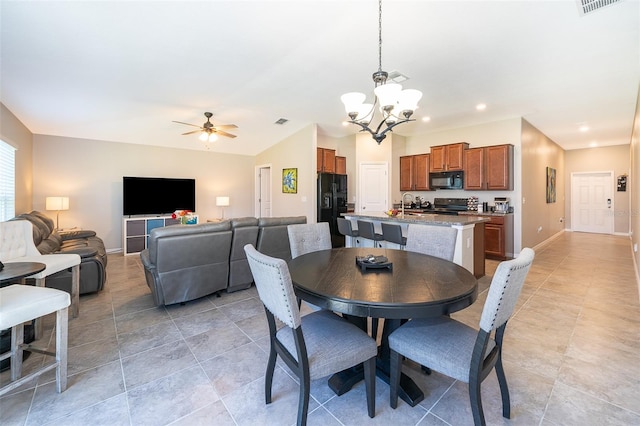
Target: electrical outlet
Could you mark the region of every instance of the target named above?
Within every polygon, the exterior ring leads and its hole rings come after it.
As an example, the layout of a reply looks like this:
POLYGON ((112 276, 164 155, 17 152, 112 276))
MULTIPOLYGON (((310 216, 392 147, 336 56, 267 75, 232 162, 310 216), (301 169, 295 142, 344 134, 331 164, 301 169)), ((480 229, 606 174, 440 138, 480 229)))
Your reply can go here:
POLYGON ((633 248, 634 252, 637 252, 638 250, 638 244, 636 243, 634 243, 633 248))
POLYGON ((522 204, 524 205, 526 201, 525 197, 523 197, 522 200, 522 204))
POLYGON ((542 226, 540 226, 537 228, 537 232, 540 233, 542 230, 543 229, 542 226))
POLYGON ((564 218, 562 217, 560 217, 559 220, 560 223, 563 223, 564 222, 564 218))

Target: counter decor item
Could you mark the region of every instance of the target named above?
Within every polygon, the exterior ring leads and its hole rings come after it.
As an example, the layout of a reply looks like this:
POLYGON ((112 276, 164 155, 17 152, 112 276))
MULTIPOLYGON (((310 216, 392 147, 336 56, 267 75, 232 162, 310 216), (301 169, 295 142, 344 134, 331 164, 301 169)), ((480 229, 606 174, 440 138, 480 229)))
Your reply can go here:
POLYGON ((478 211, 478 203, 479 205, 478 197, 472 196, 467 199, 467 210, 470 211, 478 211))
POLYGON ((187 210, 177 210, 171 215, 172 219, 176 219, 180 221, 180 224, 186 225, 190 225, 197 224, 197 218, 191 211, 187 210))
POLYGON ((398 215, 399 211, 398 209, 389 209, 389 210, 385 212, 389 217, 396 217, 398 215))

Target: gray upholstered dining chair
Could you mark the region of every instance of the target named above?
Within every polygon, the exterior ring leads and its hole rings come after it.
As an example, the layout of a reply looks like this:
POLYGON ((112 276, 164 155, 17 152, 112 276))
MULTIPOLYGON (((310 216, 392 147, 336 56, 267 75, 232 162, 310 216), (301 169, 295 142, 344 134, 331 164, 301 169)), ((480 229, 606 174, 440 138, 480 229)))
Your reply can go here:
POLYGON ((447 260, 452 261, 454 257, 455 248, 457 236, 457 229, 447 226, 419 225, 409 224, 407 231, 407 240, 405 248, 408 251, 412 251, 441 258, 447 260))
POLYGON ((316 251, 332 249, 330 229, 328 221, 309 224, 294 224, 286 226, 289 238, 291 253, 293 259, 304 254, 316 251))
POLYGON ((259 296, 265 308, 270 334, 270 350, 265 379, 265 401, 268 405, 272 401, 271 387, 278 354, 288 367, 298 376, 300 384, 297 425, 305 425, 308 411, 310 384, 311 380, 330 375, 362 363, 364 367, 364 372, 368 414, 372 419, 375 414, 375 362, 377 351, 376 342, 363 331, 343 318, 327 310, 317 311, 301 317, 288 267, 284 260, 268 256, 258 252, 251 244, 244 246, 259 296), (275 318, 280 320, 285 326, 278 331, 275 318))
POLYGON ((492 280, 479 322, 479 330, 445 316, 434 318, 412 320, 400 327, 389 336, 389 343, 391 351, 390 372, 390 406, 396 409, 402 360, 402 355, 431 369, 468 384, 472 412, 475 425, 485 425, 484 415, 481 398, 481 383, 495 367, 501 392, 503 408, 503 417, 510 418, 510 403, 508 387, 502 363, 503 338, 507 323, 513 313, 519 295, 535 255, 532 249, 524 248, 516 259, 500 262, 492 280))

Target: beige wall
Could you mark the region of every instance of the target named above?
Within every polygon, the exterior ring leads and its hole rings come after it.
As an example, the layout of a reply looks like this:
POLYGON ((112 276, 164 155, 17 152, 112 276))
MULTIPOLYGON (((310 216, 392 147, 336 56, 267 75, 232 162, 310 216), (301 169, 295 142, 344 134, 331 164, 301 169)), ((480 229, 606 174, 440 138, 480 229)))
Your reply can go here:
POLYGON ((316 222, 316 204, 317 182, 316 165, 317 127, 314 123, 257 155, 254 159, 254 166, 271 166, 272 185, 272 216, 306 216, 308 222, 312 223, 316 222), (296 194, 282 193, 282 172, 284 168, 298 168, 298 186, 296 194))
POLYGON ((0 103, 0 137, 2 140, 16 148, 16 161, 15 168, 16 174, 15 179, 16 213, 28 212, 32 210, 32 190, 33 186, 32 177, 32 157, 33 135, 14 114, 5 107, 4 104, 0 103))
MULTIPOLYGON (((522 122, 520 118, 504 120, 477 125, 446 130, 444 131, 407 137, 404 149, 400 147, 398 151, 394 153, 394 163, 400 155, 411 155, 431 152, 429 147, 460 142, 469 142, 470 148, 502 144, 514 144, 514 191, 484 191, 440 190, 424 192, 412 191, 412 195, 419 195, 432 202, 434 197, 447 197, 466 198, 470 196, 477 196, 480 202, 487 202, 492 205, 496 197, 508 197, 514 209, 514 251, 518 254, 522 246, 521 234, 522 222, 521 216, 523 207, 521 203, 522 171, 521 142, 522 122)), ((394 184, 394 199, 400 201, 399 181, 397 176, 393 174, 394 184)))
MULTIPOLYGON (((636 270, 636 277, 640 276, 640 251, 637 249, 640 242, 640 200, 639 191, 640 185, 636 185, 636 181, 640 176, 640 88, 639 88, 636 107, 636 111, 634 119, 632 131, 630 155, 631 159, 630 173, 627 190, 628 190, 631 198, 630 203, 630 210, 631 214, 630 223, 630 230, 633 246, 636 250, 634 255, 636 270)), ((638 284, 640 288, 640 278, 638 284)))
POLYGON ((215 196, 230 195, 230 206, 225 209, 225 216, 253 216, 253 179, 254 157, 198 151, 51 136, 35 135, 33 147, 33 208, 55 216, 55 212, 45 212, 45 196, 64 195, 70 197, 70 210, 60 213, 60 227, 79 227, 95 230, 104 241, 106 248, 110 251, 122 249, 122 176, 129 176, 196 178, 196 211, 201 221, 222 216, 219 208, 215 206, 215 196))
POLYGON ((614 175, 613 203, 614 207, 614 233, 628 234, 630 215, 629 205, 631 192, 628 187, 626 192, 618 192, 615 188, 617 177, 630 172, 630 145, 619 145, 606 147, 565 151, 565 171, 566 193, 565 207, 566 215, 566 228, 571 230, 571 174, 575 172, 599 172, 612 171, 614 175))
POLYGON ((565 213, 565 151, 558 145, 525 120, 522 120, 522 197, 524 201, 522 205, 522 247, 533 247, 563 230, 565 213), (546 167, 556 168, 556 180, 557 194, 555 203, 546 203, 546 167))

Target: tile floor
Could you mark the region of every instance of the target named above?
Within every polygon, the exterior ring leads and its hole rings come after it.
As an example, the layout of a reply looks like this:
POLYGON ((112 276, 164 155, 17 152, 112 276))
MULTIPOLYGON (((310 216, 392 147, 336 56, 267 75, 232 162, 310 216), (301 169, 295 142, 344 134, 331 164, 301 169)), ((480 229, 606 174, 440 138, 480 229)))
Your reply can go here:
MULTIPOLYGON (((69 344, 69 387, 63 394, 56 394, 52 372, 0 399, 0 425, 295 425, 298 386, 284 368, 278 368, 274 379, 273 404, 265 406, 263 388, 268 342, 266 321, 255 289, 198 300, 182 306, 154 307, 138 256, 109 255, 108 283, 101 293, 81 297, 81 316, 70 321, 69 344)), ((483 383, 483 399, 487 424, 542 425, 640 425, 640 304, 628 237, 566 233, 539 250, 507 331, 504 358, 512 398, 511 421, 502 419, 498 385, 494 373, 483 383)), ((312 383, 309 425, 472 425, 466 386, 438 374, 424 375, 410 362, 403 367, 427 393, 423 402, 412 408, 400 400, 397 410, 390 409, 388 385, 377 379, 376 418, 367 418, 363 383, 341 397, 334 396, 322 379, 312 383)), ((482 292, 476 304, 454 316, 470 324, 477 324, 490 277, 481 279, 482 292)), ((33 355, 25 364, 25 370, 46 361, 43 355, 33 355)), ((54 320, 47 318, 49 342, 54 320)), ((488 262, 488 274, 495 270, 496 262, 488 262)), ((7 371, 0 378, 4 382, 8 381, 7 371)))

